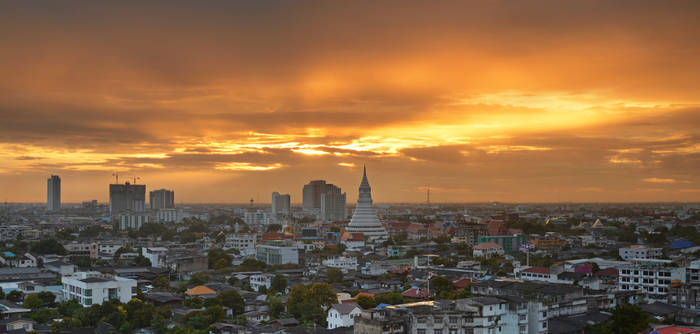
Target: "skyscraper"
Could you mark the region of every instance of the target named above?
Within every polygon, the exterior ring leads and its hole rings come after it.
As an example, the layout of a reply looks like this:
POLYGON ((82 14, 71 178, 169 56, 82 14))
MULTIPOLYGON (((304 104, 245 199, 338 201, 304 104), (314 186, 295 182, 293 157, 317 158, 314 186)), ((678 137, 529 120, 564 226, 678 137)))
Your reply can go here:
POLYGON ((60 177, 56 175, 52 175, 47 181, 47 209, 50 211, 55 211, 61 209, 61 181, 60 177))
POLYGON ((133 184, 133 185, 128 182, 124 184, 109 184, 110 206, 110 214, 115 215, 125 211, 142 212, 145 210, 145 192, 146 186, 133 184))
POLYGON ((373 202, 371 196, 371 189, 366 174, 366 169, 363 167, 363 177, 359 189, 359 194, 357 204, 351 220, 346 229, 347 232, 356 233, 362 233, 367 237, 375 239, 385 239, 389 235, 378 219, 377 211, 373 206, 373 202))
POLYGON ((305 215, 317 217, 317 219, 334 220, 345 218, 345 195, 340 188, 332 184, 328 184, 323 180, 314 180, 304 186, 303 191, 303 209, 305 215), (327 196, 323 195, 331 194, 327 196))
POLYGON ((321 195, 320 219, 326 221, 331 221, 346 219, 346 193, 341 193, 341 189, 337 187, 331 187, 326 189, 325 193, 321 195))
POLYGON ((150 191, 149 196, 149 200, 150 208, 154 210, 168 208, 175 208, 174 201, 174 191, 163 189, 158 190, 150 191))
POLYGON ((280 194, 277 192, 272 192, 272 213, 273 219, 275 219, 289 216, 291 214, 290 195, 288 194, 280 194))

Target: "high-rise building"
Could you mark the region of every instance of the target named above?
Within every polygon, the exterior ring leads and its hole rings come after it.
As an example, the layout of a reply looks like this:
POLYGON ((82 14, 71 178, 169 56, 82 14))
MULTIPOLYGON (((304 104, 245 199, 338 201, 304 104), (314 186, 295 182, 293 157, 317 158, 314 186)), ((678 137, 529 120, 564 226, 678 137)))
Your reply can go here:
POLYGON ((341 193, 341 189, 337 187, 333 187, 328 189, 321 197, 320 219, 326 221, 342 220, 346 218, 346 193, 341 193))
POLYGON ((59 210, 61 207, 61 178, 57 175, 52 175, 47 181, 47 210, 52 211, 59 210))
POLYGON ((272 192, 272 215, 274 219, 280 218, 287 217, 291 215, 291 211, 290 196, 289 194, 280 194, 277 192, 272 192))
POLYGON ((175 207, 174 202, 174 191, 163 189, 158 190, 150 191, 149 196, 149 200, 150 208, 154 210, 161 209, 167 209, 175 207))
POLYGON ((363 168, 363 177, 359 189, 359 194, 357 204, 351 220, 346 229, 347 232, 354 233, 363 233, 365 237, 368 237, 374 239, 385 239, 388 237, 388 233, 379 220, 376 209, 373 206, 373 202, 371 196, 371 189, 366 174, 366 169, 363 168))
POLYGON ((127 183, 123 184, 109 184, 109 194, 110 200, 109 205, 111 214, 115 215, 125 211, 137 212, 141 212, 145 211, 145 194, 146 186, 127 183))
POLYGON ((340 188, 332 184, 327 183, 323 180, 315 180, 303 186, 303 205, 304 215, 313 216, 319 219, 330 220, 345 219, 346 197, 340 188))

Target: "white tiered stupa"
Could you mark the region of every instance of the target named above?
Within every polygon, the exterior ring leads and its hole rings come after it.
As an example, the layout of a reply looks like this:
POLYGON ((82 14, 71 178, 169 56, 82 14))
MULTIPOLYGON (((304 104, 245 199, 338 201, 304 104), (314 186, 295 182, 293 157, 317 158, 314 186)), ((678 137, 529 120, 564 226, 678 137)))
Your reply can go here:
POLYGON ((366 172, 366 168, 363 167, 363 177, 359 189, 359 194, 357 204, 351 220, 345 231, 352 233, 363 233, 365 237, 372 239, 386 239, 388 235, 378 218, 377 212, 373 205, 371 194, 371 188, 367 179, 366 172))

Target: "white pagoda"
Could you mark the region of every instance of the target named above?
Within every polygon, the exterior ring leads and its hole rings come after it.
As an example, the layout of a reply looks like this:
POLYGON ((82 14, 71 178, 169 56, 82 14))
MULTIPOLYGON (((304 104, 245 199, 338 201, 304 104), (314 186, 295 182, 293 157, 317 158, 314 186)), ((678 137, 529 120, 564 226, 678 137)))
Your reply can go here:
POLYGON ((371 194, 371 189, 366 174, 366 168, 363 167, 363 177, 359 189, 358 201, 351 220, 345 231, 351 233, 363 233, 365 237, 372 239, 388 239, 388 233, 382 225, 378 218, 377 212, 373 205, 371 194))

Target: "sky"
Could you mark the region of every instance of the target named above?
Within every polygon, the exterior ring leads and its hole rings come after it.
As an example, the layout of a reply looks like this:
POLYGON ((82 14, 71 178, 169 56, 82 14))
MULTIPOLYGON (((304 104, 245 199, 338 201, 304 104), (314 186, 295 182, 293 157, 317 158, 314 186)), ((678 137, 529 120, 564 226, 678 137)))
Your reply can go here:
POLYGON ((349 203, 355 202, 364 164, 377 202, 424 202, 429 187, 432 202, 579 202, 700 201, 700 1, 275 1, 156 1, 150 2, 0 1, 0 202, 40 202, 46 200, 46 179, 52 174, 61 175, 63 201, 108 200, 108 184, 115 181, 114 173, 147 185, 147 189, 173 188, 177 203, 214 202, 218 203, 269 202, 271 191, 291 194, 293 203, 300 203, 303 183, 322 178, 347 190, 349 203))

